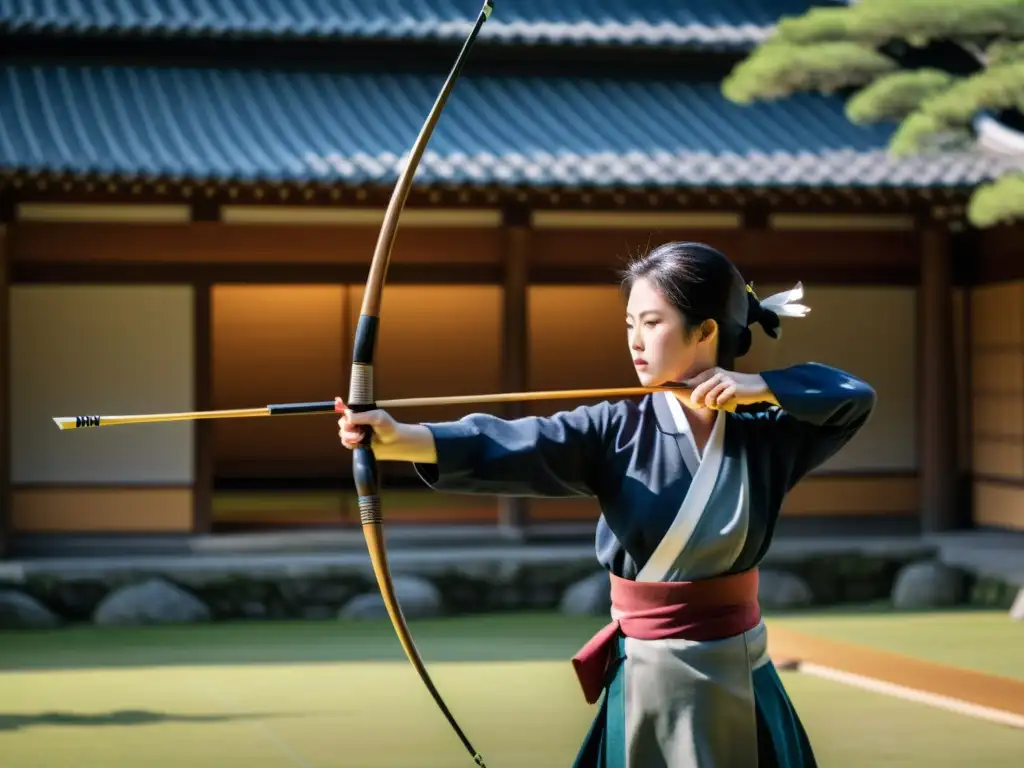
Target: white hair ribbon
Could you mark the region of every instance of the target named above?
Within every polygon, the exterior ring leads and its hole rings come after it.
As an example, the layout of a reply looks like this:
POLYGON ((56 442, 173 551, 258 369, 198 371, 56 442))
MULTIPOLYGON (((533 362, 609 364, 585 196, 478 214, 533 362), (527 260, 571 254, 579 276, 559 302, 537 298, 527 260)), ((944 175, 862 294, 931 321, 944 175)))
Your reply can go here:
POLYGON ((759 301, 761 307, 774 313, 779 317, 802 317, 810 312, 810 308, 804 304, 793 303, 803 298, 803 287, 802 282, 798 282, 794 288, 771 295, 759 301))

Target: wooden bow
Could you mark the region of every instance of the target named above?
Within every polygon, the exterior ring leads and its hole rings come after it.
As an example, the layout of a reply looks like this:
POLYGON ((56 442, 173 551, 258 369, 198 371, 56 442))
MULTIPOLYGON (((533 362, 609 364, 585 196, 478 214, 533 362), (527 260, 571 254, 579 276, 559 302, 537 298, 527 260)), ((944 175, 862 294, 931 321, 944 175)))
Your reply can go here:
MULTIPOLYGON (((417 166, 472 45, 493 9, 492 0, 485 0, 483 7, 411 150, 408 161, 397 182, 386 212, 369 271, 354 340, 348 407, 353 411, 360 412, 375 409, 374 394, 373 364, 377 340, 383 289, 401 214, 410 191, 417 166)), ((407 656, 444 715, 478 766, 484 766, 483 759, 474 748, 450 712, 429 675, 414 642, 396 597, 387 557, 376 459, 371 446, 369 430, 365 430, 365 440, 353 452, 353 470, 362 527, 379 588, 392 623, 407 656)))

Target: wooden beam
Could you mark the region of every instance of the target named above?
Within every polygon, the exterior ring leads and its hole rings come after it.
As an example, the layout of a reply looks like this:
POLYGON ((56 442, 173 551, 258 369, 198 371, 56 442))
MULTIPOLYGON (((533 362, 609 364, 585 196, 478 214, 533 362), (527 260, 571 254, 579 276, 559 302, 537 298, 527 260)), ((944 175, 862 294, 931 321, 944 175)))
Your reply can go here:
MULTIPOLYGON (((278 225, 308 226, 313 225, 341 225, 370 226, 380 229, 386 212, 386 207, 349 207, 337 205, 328 207, 257 205, 224 205, 221 210, 221 220, 228 224, 257 226, 278 225)), ((494 228, 502 226, 502 212, 497 209, 435 208, 422 209, 411 208, 404 210, 401 223, 403 231, 412 228, 494 228)))
POLYGON ((745 278, 762 282, 775 282, 792 275, 808 283, 823 282, 886 284, 911 281, 915 285, 919 278, 919 244, 915 232, 891 231, 851 231, 840 233, 816 230, 794 231, 787 230, 650 228, 646 230, 614 229, 544 229, 535 231, 531 244, 531 282, 538 282, 536 273, 561 271, 571 278, 572 270, 604 270, 607 280, 613 281, 625 258, 665 242, 676 240, 693 240, 709 243, 735 261, 745 278))
POLYGON ((190 206, 184 204, 50 203, 34 203, 29 202, 18 204, 15 209, 17 222, 67 223, 112 224, 154 224, 187 223, 191 217, 190 206))
POLYGON ((824 231, 833 232, 896 231, 911 232, 915 230, 915 221, 913 215, 903 214, 827 214, 771 213, 768 217, 768 227, 782 231, 824 231))
MULTIPOLYGON (((510 204, 526 205, 537 211, 555 210, 637 212, 735 212, 754 202, 766 201, 774 211, 804 215, 811 213, 882 214, 906 214, 923 202, 961 208, 969 198, 970 188, 931 188, 845 187, 811 188, 775 185, 748 187, 669 186, 656 188, 628 185, 568 187, 494 183, 412 186, 407 209, 462 208, 495 208, 510 204)), ((96 175, 71 177, 60 174, 18 172, 9 178, 9 187, 23 202, 44 203, 131 204, 188 204, 204 198, 218 205, 281 207, 385 207, 393 190, 391 184, 305 181, 246 182, 226 180, 109 178, 96 175)))
MULTIPOLYGON (((366 264, 289 263, 284 256, 280 262, 218 264, 176 263, 47 263, 41 262, 15 263, 11 265, 12 283, 82 283, 127 284, 192 283, 201 279, 218 284, 344 284, 361 285, 365 280, 367 272, 366 264)), ((394 263, 389 268, 388 283, 427 285, 450 284, 501 284, 502 268, 497 264, 424 264, 394 263)))
MULTIPOLYGON (((127 223, 41 222, 18 222, 13 262, 55 264, 112 263, 194 264, 208 266, 242 263, 332 265, 348 264, 360 267, 365 274, 380 228, 367 225, 311 224, 299 227, 290 224, 232 225, 217 221, 194 221, 182 223, 127 223)), ((445 264, 500 264, 501 234, 499 227, 427 228, 406 229, 404 225, 394 247, 392 265, 412 264, 434 266, 441 258, 445 264)))
POLYGON ((920 232, 921 283, 919 293, 920 385, 922 397, 919 422, 922 530, 929 534, 959 528, 957 503, 956 417, 955 376, 953 346, 952 261, 949 231, 937 223, 928 222, 920 232))
MULTIPOLYGON (((876 266, 853 270, 821 264, 804 266, 780 264, 765 264, 746 268, 740 267, 745 280, 759 284, 794 284, 799 281, 817 286, 828 285, 837 285, 845 287, 864 286, 918 286, 920 282, 919 267, 900 264, 876 266)), ((530 284, 536 285, 618 285, 618 272, 613 265, 602 267, 586 267, 532 266, 530 272, 530 284)))
POLYGON ((0 222, 0 559, 6 558, 11 551, 12 511, 12 502, 10 468, 11 459, 10 454, 11 433, 10 410, 10 344, 11 340, 10 327, 10 283, 8 271, 9 237, 9 227, 5 224, 0 222))
POLYGON ((737 212, 726 211, 720 212, 662 212, 656 211, 644 212, 547 210, 533 212, 530 225, 536 229, 625 230, 691 229, 702 230, 737 229, 742 226, 742 215, 737 212))
MULTIPOLYGON (((212 316, 211 312, 212 296, 212 285, 205 281, 197 281, 193 287, 193 337, 194 409, 199 410, 212 410, 212 316)), ((212 528, 212 503, 215 465, 214 422, 206 420, 198 420, 193 423, 194 436, 193 515, 192 532, 199 534, 209 533, 212 528)))
MULTIPOLYGON (((16 224, 11 257, 15 280, 74 281, 101 276, 88 270, 107 269, 101 278, 130 283, 132 274, 145 274, 148 281, 192 282, 197 275, 218 282, 363 282, 378 230, 363 225, 289 224, 230 225, 215 221, 194 221, 186 224, 60 223, 24 222, 16 224)), ((829 231, 712 229, 649 224, 638 229, 620 228, 625 219, 610 217, 611 229, 531 228, 530 248, 531 282, 573 281, 576 271, 587 271, 602 282, 613 282, 624 257, 667 240, 682 239, 707 241, 734 259, 747 279, 771 282, 794 275, 807 282, 903 283, 917 279, 919 266, 917 234, 903 231, 848 231, 839 236, 829 231)), ((427 282, 501 282, 506 235, 500 227, 413 228, 403 231, 396 245, 391 274, 394 281, 427 282), (478 277, 459 278, 459 269, 478 277)))
MULTIPOLYGON (((283 260, 278 263, 197 264, 193 263, 57 263, 33 262, 11 264, 9 278, 12 283, 83 283, 126 284, 193 283, 200 278, 219 284, 361 284, 366 277, 366 266, 357 264, 289 263, 283 260)), ((857 267, 819 262, 806 264, 764 263, 741 267, 744 277, 756 283, 794 283, 800 279, 806 284, 855 286, 893 285, 918 286, 920 281, 919 263, 908 264, 901 259, 889 264, 868 264, 857 267)), ((388 284, 438 285, 443 284, 503 284, 504 266, 497 264, 399 264, 389 268, 388 284)), ((532 285, 576 284, 581 285, 612 285, 618 282, 617 265, 610 257, 604 265, 537 263, 536 258, 537 232, 531 234, 531 262, 529 280, 532 285)))
MULTIPOLYGON (((523 209, 511 208, 503 213, 503 262, 502 381, 505 392, 526 391, 529 387, 528 370, 529 348, 528 312, 529 262, 531 232, 529 212, 523 209)), ((499 501, 499 525, 509 536, 522 537, 528 518, 528 505, 523 498, 502 497, 499 501)), ((506 403, 505 414, 507 418, 519 418, 526 415, 526 403, 506 403)))

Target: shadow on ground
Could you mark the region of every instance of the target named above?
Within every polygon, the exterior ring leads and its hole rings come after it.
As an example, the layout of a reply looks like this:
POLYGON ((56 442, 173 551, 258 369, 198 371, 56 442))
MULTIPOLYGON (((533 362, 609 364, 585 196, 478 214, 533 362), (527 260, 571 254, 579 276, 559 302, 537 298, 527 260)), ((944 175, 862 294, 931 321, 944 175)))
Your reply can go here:
POLYGON ((32 727, 83 727, 155 725, 169 723, 216 723, 255 719, 264 719, 283 716, 270 713, 187 715, 141 710, 119 710, 111 712, 86 714, 65 712, 49 712, 29 714, 10 714, 0 713, 0 732, 16 731, 32 727))

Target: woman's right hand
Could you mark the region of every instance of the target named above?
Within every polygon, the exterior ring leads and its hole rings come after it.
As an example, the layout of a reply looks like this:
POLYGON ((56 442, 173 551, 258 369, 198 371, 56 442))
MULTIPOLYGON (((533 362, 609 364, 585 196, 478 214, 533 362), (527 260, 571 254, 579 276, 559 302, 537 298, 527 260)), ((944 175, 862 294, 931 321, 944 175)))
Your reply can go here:
POLYGON ((399 425, 385 410, 375 410, 364 412, 353 412, 344 403, 340 397, 335 398, 335 411, 342 414, 338 421, 340 439, 343 446, 351 451, 363 443, 364 439, 364 432, 359 427, 365 425, 372 429, 372 446, 388 445, 396 441, 399 435, 399 425))

